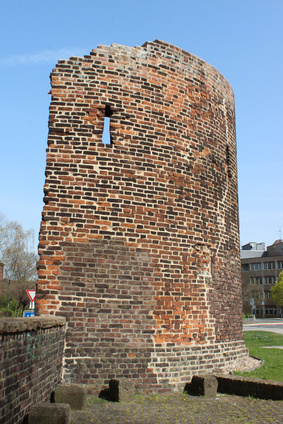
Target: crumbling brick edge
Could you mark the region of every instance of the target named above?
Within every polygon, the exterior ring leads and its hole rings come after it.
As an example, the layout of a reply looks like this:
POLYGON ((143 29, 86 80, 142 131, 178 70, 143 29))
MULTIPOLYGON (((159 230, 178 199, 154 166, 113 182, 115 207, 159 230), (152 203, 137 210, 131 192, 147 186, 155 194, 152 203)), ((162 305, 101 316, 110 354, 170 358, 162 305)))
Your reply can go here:
POLYGON ((214 374, 218 382, 218 393, 228 394, 240 396, 250 396, 256 398, 270 400, 283 400, 283 382, 281 381, 265 380, 256 378, 246 377, 235 375, 228 375, 214 374))
POLYGON ((59 316, 34 316, 36 317, 18 318, 0 318, 0 334, 6 334, 17 333, 34 330, 51 328, 55 327, 64 326, 66 325, 66 321, 65 317, 59 316))

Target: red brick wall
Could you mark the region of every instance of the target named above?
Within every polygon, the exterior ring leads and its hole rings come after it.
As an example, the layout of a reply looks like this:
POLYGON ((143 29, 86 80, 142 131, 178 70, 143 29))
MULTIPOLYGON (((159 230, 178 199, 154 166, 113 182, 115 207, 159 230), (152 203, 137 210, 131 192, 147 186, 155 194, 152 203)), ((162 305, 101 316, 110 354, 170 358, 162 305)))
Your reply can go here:
POLYGON ((42 402, 49 402, 52 393, 61 380, 64 342, 65 338, 65 327, 66 323, 64 319, 60 317, 31 317, 27 318, 0 318, 0 335, 1 339, 0 360, 0 424, 21 424, 26 421, 26 417, 29 411, 34 404, 42 402))
MULTIPOLYGON (((106 383, 109 378, 125 375, 135 379, 140 386, 176 386, 191 373, 187 363, 174 373, 174 362, 181 354, 188 362, 193 346, 201 354, 207 346, 220 351, 218 365, 223 362, 223 348, 243 354, 241 315, 241 299, 234 99, 231 87, 218 71, 202 60, 174 46, 157 40, 135 48, 116 45, 99 47, 83 58, 74 57, 60 61, 51 74, 52 98, 50 109, 44 206, 40 235, 36 308, 39 314, 64 315, 68 321, 65 367, 65 381, 106 383), (110 117, 111 146, 101 143, 105 115, 110 117)), ((208 357, 203 363, 204 368, 209 362, 208 357)))

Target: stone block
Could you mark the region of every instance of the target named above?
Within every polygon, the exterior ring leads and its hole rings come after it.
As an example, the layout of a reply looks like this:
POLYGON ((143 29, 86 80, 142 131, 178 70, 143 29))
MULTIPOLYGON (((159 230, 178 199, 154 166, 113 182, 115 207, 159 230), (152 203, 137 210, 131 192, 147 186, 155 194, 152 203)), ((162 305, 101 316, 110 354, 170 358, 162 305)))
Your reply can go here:
POLYGON ((29 424, 71 424, 71 410, 69 404, 60 404, 44 403, 40 403, 33 406, 29 412, 28 421, 29 424))
POLYGON ((215 376, 211 375, 205 375, 201 376, 193 376, 191 383, 189 386, 187 391, 191 394, 196 396, 200 396, 215 397, 217 393, 218 386, 218 382, 215 376))
POLYGON ((54 395, 55 403, 65 403, 69 404, 72 410, 81 410, 85 407, 87 399, 87 388, 85 385, 73 384, 59 384, 55 390, 54 395))
POLYGON ((121 402, 130 401, 132 400, 135 393, 135 389, 134 385, 131 380, 130 380, 126 378, 122 378, 118 380, 114 379, 110 380, 109 385, 109 395, 112 401, 121 402))

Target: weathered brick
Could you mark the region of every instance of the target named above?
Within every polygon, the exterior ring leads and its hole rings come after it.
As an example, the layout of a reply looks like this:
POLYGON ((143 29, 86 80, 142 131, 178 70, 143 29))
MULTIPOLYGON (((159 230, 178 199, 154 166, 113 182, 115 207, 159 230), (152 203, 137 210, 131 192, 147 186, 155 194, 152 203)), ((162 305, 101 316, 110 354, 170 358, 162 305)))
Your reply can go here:
POLYGON ((41 402, 48 402, 52 393, 61 380, 61 376, 65 335, 65 320, 61 317, 35 317, 33 318, 20 318, 0 319, 1 350, 0 355, 0 395, 1 399, 0 410, 0 422, 7 424, 15 424, 22 423, 25 416, 26 416, 34 403, 41 402))
POLYGON ((51 75, 52 99, 50 110, 43 220, 40 229, 38 290, 35 304, 39 313, 62 315, 68 319, 66 355, 70 360, 64 368, 65 382, 81 383, 86 381, 101 387, 111 378, 127 377, 136 379, 138 387, 181 387, 185 379, 192 375, 191 365, 201 372, 223 366, 224 350, 227 349, 226 362, 232 361, 232 351, 237 356, 246 352, 242 340, 236 153, 234 99, 231 87, 217 70, 202 60, 174 46, 157 40, 135 48, 116 45, 109 47, 101 46, 86 57, 60 61, 51 75), (110 118, 111 145, 103 145, 102 136, 105 116, 110 118), (89 377, 97 362, 102 365, 95 378, 89 377), (173 366, 175 357, 184 358, 177 367, 173 366), (95 342, 89 344, 90 333, 95 337, 95 342), (128 347, 135 356, 126 354, 128 347), (166 362, 166 374, 162 371, 166 362))

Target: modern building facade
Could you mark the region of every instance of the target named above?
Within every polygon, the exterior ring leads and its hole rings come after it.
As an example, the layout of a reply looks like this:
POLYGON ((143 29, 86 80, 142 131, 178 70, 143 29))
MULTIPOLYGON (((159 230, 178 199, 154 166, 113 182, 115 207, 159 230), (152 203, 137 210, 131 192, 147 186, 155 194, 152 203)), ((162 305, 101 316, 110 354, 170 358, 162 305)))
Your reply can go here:
POLYGON ((283 243, 281 239, 279 239, 265 249, 265 243, 259 243, 251 242, 243 246, 241 250, 241 270, 243 290, 243 309, 244 313, 251 313, 251 310, 258 317, 277 317, 281 316, 280 308, 278 308, 272 300, 270 294, 270 290, 277 280, 278 276, 283 270, 283 243))

